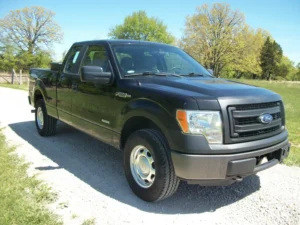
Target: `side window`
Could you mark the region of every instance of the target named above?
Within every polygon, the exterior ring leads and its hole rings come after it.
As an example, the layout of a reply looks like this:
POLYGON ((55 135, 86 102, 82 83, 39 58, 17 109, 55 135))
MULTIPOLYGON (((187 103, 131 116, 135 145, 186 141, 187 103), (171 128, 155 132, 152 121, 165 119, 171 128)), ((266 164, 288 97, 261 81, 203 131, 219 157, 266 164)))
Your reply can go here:
POLYGON ((64 71, 68 73, 77 73, 78 71, 78 67, 75 65, 78 63, 78 59, 82 46, 77 46, 72 48, 65 65, 64 71))
POLYGON ((83 60, 82 65, 83 66, 95 66, 102 67, 104 73, 105 72, 111 72, 109 64, 109 60, 107 52, 104 46, 100 46, 99 45, 95 46, 89 46, 88 50, 83 60))

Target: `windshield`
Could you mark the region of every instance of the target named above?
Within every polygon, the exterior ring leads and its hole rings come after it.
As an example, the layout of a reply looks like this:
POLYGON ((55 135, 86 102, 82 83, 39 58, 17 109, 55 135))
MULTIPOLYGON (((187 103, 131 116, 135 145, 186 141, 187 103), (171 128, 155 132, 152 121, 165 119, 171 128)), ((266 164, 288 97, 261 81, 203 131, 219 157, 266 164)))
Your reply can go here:
POLYGON ((151 45, 132 44, 128 45, 117 45, 112 47, 114 53, 117 59, 117 62, 122 76, 139 75, 148 74, 146 75, 157 74, 175 74, 184 76, 193 75, 207 76, 211 76, 211 74, 195 60, 185 52, 178 48, 170 46, 158 45, 151 44, 151 45))

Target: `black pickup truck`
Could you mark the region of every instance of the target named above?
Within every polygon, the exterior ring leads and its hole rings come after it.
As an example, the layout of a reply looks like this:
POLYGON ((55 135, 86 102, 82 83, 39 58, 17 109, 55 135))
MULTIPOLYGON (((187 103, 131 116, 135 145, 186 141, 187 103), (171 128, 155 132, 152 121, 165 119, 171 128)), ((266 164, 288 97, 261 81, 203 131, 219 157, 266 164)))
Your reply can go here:
POLYGON ((285 127, 285 115, 283 102, 279 95, 266 89, 213 77, 208 71, 180 48, 158 43, 128 40, 81 41, 72 45, 62 64, 55 63, 51 64, 51 69, 30 69, 29 103, 35 108, 36 127, 41 136, 54 136, 58 119, 122 151, 124 155, 124 171, 129 184, 134 193, 145 201, 157 201, 169 197, 176 191, 180 180, 207 186, 216 185, 228 185, 241 180, 245 177, 273 166, 288 156, 289 150, 288 133, 285 127))

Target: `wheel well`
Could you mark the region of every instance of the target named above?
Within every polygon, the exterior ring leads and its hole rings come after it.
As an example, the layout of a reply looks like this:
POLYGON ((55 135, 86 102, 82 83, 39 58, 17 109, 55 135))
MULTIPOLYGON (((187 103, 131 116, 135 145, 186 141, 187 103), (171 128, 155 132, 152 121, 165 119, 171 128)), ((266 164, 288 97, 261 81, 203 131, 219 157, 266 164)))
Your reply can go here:
POLYGON ((36 90, 34 96, 34 106, 36 106, 36 102, 41 99, 43 99, 42 93, 38 90, 36 90))
MULTIPOLYGON (((164 135, 160 128, 152 121, 151 120, 144 117, 132 117, 134 118, 130 118, 124 125, 123 130, 122 128, 120 147, 122 149, 124 148, 127 138, 133 133, 138 130, 145 129, 154 129, 160 131, 161 134, 164 135)), ((165 137, 164 138, 167 140, 165 137)))

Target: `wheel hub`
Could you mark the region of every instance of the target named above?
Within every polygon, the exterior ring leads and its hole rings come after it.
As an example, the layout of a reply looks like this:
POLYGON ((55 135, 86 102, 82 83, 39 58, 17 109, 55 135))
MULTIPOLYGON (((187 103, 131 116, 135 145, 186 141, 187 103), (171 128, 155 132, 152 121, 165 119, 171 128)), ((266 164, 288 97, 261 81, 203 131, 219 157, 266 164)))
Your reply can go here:
POLYGON ((139 174, 142 176, 147 176, 149 174, 150 170, 150 166, 149 162, 146 157, 142 156, 140 156, 138 160, 138 162, 136 166, 137 166, 138 172, 140 172, 139 174))
POLYGON ((154 160, 151 153, 150 152, 146 147, 139 145, 134 148, 131 153, 130 160, 131 173, 132 173, 134 179, 138 185, 144 188, 149 188, 153 183, 155 179, 155 171, 154 160))

